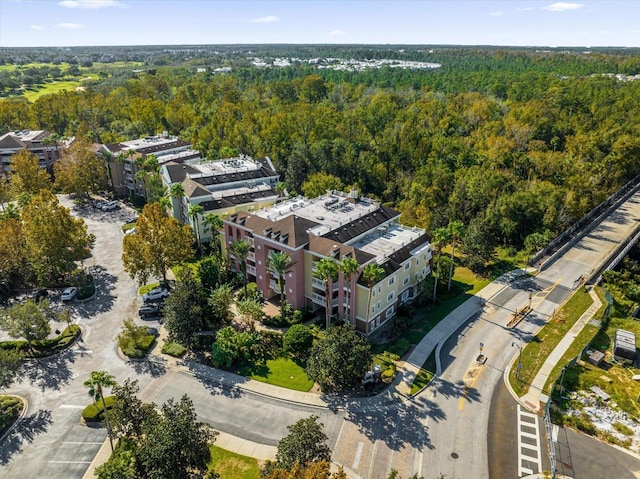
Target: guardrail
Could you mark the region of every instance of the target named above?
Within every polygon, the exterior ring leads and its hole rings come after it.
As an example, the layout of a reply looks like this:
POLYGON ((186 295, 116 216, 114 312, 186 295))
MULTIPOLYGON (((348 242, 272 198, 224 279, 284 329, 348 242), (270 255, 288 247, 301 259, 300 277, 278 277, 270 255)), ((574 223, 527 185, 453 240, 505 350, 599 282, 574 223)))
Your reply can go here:
POLYGON ((543 270, 551 264, 557 257, 561 255, 573 246, 584 234, 588 232, 601 222, 603 218, 625 201, 640 188, 640 173, 614 193, 553 240, 544 248, 535 254, 528 264, 534 266, 545 258, 547 259, 538 266, 539 271, 543 270))

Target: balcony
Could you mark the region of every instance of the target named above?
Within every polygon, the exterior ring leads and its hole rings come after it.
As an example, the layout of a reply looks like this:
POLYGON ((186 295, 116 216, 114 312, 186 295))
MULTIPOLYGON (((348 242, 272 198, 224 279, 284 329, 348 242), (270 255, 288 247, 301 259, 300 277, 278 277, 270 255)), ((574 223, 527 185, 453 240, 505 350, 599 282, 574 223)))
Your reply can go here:
POLYGON ((251 265, 247 265, 247 273, 252 275, 255 276, 256 274, 256 267, 251 265))
POLYGON ((323 290, 325 289, 325 281, 315 277, 313 277, 312 280, 312 286, 323 290))
POLYGON ((251 251, 250 251, 247 256, 247 259, 255 263, 255 252, 251 251))
POLYGON ((325 297, 326 296, 315 293, 312 293, 311 296, 312 301, 317 304, 324 306, 325 306, 325 297))
POLYGON ((269 285, 269 287, 273 290, 278 293, 280 293, 280 289, 277 281, 273 280, 270 280, 269 285))

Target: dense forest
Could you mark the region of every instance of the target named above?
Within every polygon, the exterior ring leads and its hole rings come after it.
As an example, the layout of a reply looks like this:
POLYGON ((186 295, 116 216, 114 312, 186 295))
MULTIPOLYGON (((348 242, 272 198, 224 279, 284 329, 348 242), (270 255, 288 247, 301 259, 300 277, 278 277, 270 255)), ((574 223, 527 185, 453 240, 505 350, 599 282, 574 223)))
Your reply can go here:
MULTIPOLYGON (((222 52, 188 56, 170 67, 143 60, 154 69, 147 72, 112 71, 80 90, 47 95, 30 104, 22 99, 0 99, 0 132, 25 128, 42 128, 61 135, 87 136, 95 142, 106 143, 150 135, 166 130, 189 141, 212 159, 240 152, 255 156, 270 155, 291 192, 302 192, 302 185, 312 173, 323 172, 339 178, 345 187, 353 186, 401 210, 404 222, 432 230, 459 219, 466 225, 468 244, 485 244, 484 254, 489 257, 494 246, 524 247, 526 237, 536 232, 550 238, 559 233, 640 171, 640 80, 631 76, 640 72, 640 57, 637 51, 551 51, 469 48, 412 49, 355 47, 348 51, 355 58, 404 56, 413 60, 441 63, 440 69, 416 70, 383 67, 359 72, 322 69, 301 61, 285 68, 248 66, 246 53, 233 55, 222 52), (195 65, 234 65, 230 74, 197 73, 195 65)), ((305 56, 336 54, 335 47, 310 47, 305 56)), ((279 53, 302 56, 303 46, 289 46, 279 53)))

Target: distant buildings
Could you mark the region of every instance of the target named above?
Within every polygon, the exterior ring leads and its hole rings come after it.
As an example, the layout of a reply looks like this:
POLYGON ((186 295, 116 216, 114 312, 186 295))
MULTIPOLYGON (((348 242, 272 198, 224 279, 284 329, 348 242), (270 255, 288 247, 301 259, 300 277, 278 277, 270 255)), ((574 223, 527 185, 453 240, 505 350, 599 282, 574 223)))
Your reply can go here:
MULTIPOLYGON (((277 279, 269 272, 268 259, 273 252, 285 252, 295 261, 295 265, 285 276, 286 299, 295 309, 306 308, 312 311, 326 307, 325 282, 313 275, 319 261, 324 258, 339 262, 346 258, 354 258, 359 264, 359 271, 353 275, 349 285, 344 275, 340 274, 337 281, 330 284, 331 294, 332 314, 344 319, 365 334, 371 333, 395 315, 399 306, 418 297, 420 283, 431 271, 431 246, 424 230, 406 227, 399 223, 400 214, 370 199, 358 196, 355 191, 348 195, 341 192, 333 191, 315 199, 293 198, 253 212, 241 211, 224 218, 224 234, 227 250, 233 241, 246 238, 253 246, 247 258, 247 272, 267 299, 279 294, 277 279), (370 288, 361 274, 364 268, 369 263, 377 263, 384 271, 383 278, 370 288)), ((238 267, 238 259, 228 252, 230 261, 238 267)))
POLYGON ((25 149, 36 155, 40 161, 40 166, 52 173, 54 162, 60 158, 61 151, 71 145, 74 139, 61 139, 47 131, 43 130, 19 130, 6 133, 0 136, 0 176, 10 174, 10 157, 21 150, 25 149))
POLYGON ((148 198, 144 182, 135 176, 141 169, 144 158, 150 155, 155 155, 160 165, 167 162, 182 162, 200 158, 200 152, 191 149, 191 144, 175 137, 169 136, 166 132, 162 135, 111 144, 101 145, 98 151, 104 157, 108 167, 110 180, 116 194, 120 196, 139 196, 143 198, 148 198))

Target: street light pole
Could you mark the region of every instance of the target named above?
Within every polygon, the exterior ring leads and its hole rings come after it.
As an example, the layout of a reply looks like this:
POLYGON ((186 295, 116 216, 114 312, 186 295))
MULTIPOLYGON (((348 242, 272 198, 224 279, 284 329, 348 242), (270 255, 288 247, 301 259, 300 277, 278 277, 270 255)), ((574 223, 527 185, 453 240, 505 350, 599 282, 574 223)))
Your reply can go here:
POLYGON ((521 346, 520 346, 514 342, 512 342, 511 346, 514 347, 514 346, 518 348, 519 352, 518 358, 518 362, 516 372, 516 379, 519 379, 519 369, 520 371, 522 365, 521 364, 522 349, 521 346))

